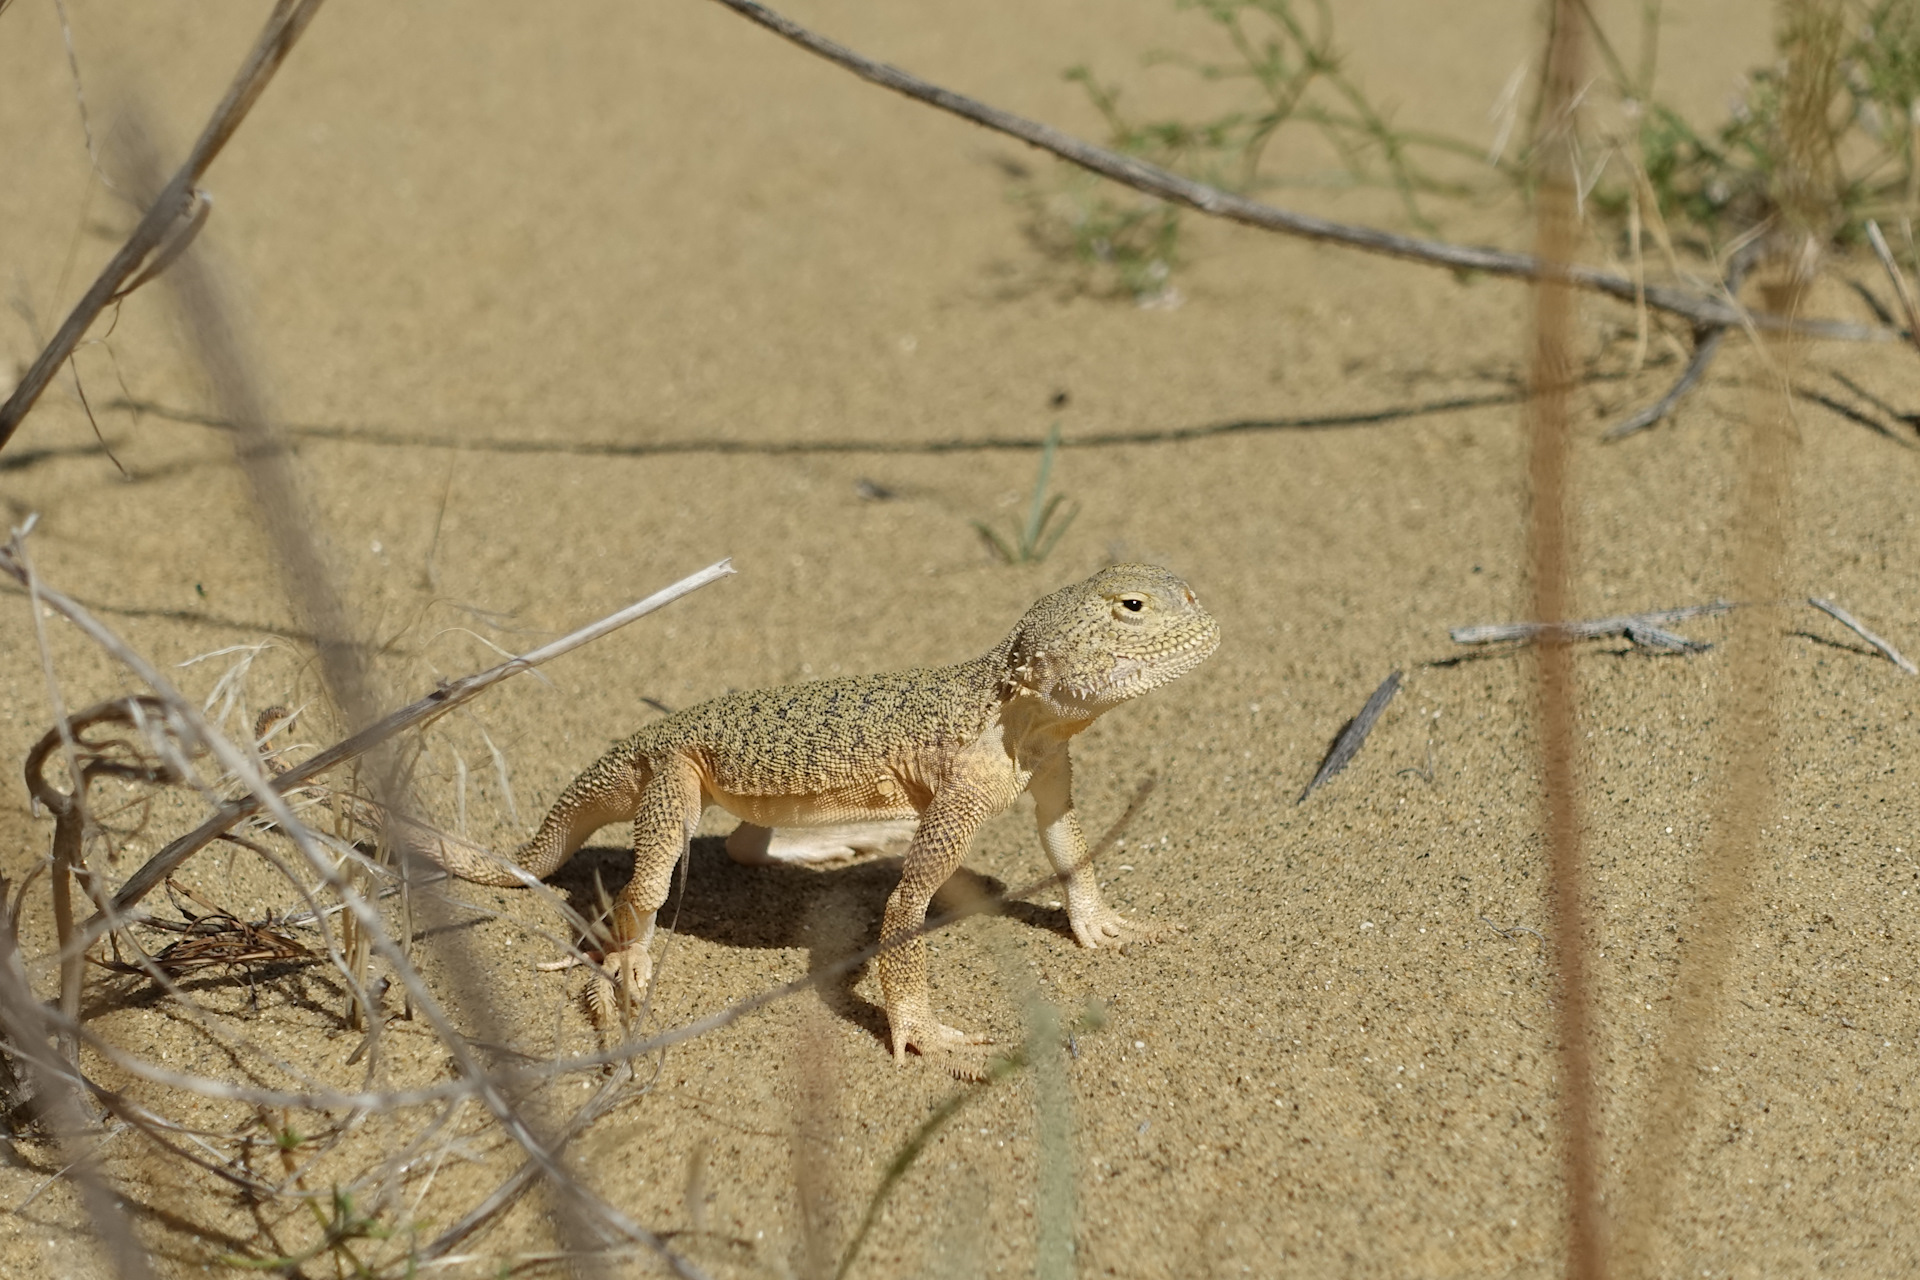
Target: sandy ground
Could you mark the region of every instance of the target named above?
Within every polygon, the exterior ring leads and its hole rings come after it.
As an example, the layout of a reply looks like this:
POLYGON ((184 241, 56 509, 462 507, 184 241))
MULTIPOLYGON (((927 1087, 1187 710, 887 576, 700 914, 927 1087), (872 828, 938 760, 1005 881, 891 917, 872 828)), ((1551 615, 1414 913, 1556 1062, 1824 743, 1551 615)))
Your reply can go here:
MULTIPOLYGON (((1523 291, 1193 222, 1175 310, 1087 296, 1025 237, 1006 166, 1046 167, 1013 145, 862 85, 707 4, 400 7, 335 0, 210 176, 217 209, 203 244, 224 268, 325 536, 394 704, 618 607, 727 554, 739 575, 494 694, 428 739, 419 791, 435 817, 504 847, 603 745, 651 717, 731 688, 960 658, 995 643, 1030 599, 1118 557, 1155 560, 1189 577, 1225 628, 1219 655, 1176 686, 1106 719, 1077 747, 1081 810, 1101 830, 1148 774, 1161 781, 1104 873, 1120 908, 1186 931, 1126 955, 1078 951, 1048 895, 936 941, 935 998, 948 1019, 1017 1042, 1030 995, 1109 1014, 1069 1062, 1076 1267, 1083 1275, 1553 1275, 1561 1268, 1555 1021, 1538 930, 1547 922, 1524 658, 1450 664, 1447 626, 1521 616, 1523 291), (994 566, 969 521, 1011 521, 1033 477, 1036 443, 1057 420, 1067 441, 1055 477, 1081 514, 1048 563, 994 566), (1294 802, 1334 733, 1391 669, 1407 682, 1355 765, 1303 805, 1294 802)), ((1905 1273, 1920 1265, 1911 1066, 1920 1036, 1912 897, 1920 893, 1915 682, 1810 609, 1755 610, 1783 665, 1777 780, 1667 1212, 1666 1274, 1905 1273)), ((956 1085, 924 1064, 890 1062, 869 977, 780 1004, 679 1049, 569 1153, 594 1189, 717 1276, 808 1274, 806 1212, 829 1253, 843 1247, 895 1149, 956 1085)), ((37 511, 39 567, 162 664, 267 641, 244 682, 249 707, 314 701, 319 687, 233 458, 159 290, 146 290, 78 361, 119 474, 63 381, 0 457, 9 520, 37 511)), ((1617 1205, 1633 1182, 1720 764, 1724 651, 1657 659, 1600 643, 1581 653, 1604 1192, 1617 1205)), ((1701 602, 1727 593, 1732 469, 1747 423, 1785 410, 1774 366, 1739 342, 1673 424, 1611 448, 1592 443, 1607 420, 1659 391, 1672 363, 1629 377, 1631 313, 1585 303, 1577 413, 1581 608, 1591 614, 1701 602)), ((1916 438, 1898 412, 1920 404, 1910 351, 1818 347, 1802 378, 1881 428, 1800 400, 1789 586, 1838 599, 1907 651, 1920 650, 1916 438)), ((1060 69, 1084 61, 1183 107, 1202 93, 1174 69, 1135 70, 1140 51, 1197 42, 1195 21, 1159 1, 925 8, 816 1, 794 15, 872 54, 1091 137, 1099 123, 1060 69)), ((86 155, 53 6, 21 2, 0 16, 0 259, 7 273, 0 357, 19 369, 132 222, 125 204, 88 186, 86 155)), ((806 971, 874 935, 892 864, 750 872, 698 840, 654 1019, 673 1026, 806 971)), ((418 1021, 395 1020, 370 1082, 335 979, 310 971, 192 983, 202 1016, 103 977, 86 1006, 102 1037, 176 1069, 219 1074, 236 1035, 339 1087, 445 1081, 448 1058, 418 1021)), ((1021 1274, 1035 1265, 1036 1095, 1025 1074, 983 1091, 905 1176, 862 1257, 859 1274, 1021 1274)), ((1451 6, 1444 30, 1411 0, 1338 5, 1354 68, 1426 124, 1484 140, 1487 108, 1538 37, 1518 5, 1451 6)), ((253 38, 259 10, 71 4, 97 133, 137 88, 177 156, 253 38)), ((485 1009, 457 1015, 540 1057, 601 1044, 578 1007, 579 975, 541 972, 556 922, 529 894, 464 887, 448 930, 484 970, 485 1009)), ((261 1206, 122 1131, 102 1148, 142 1239, 174 1273, 311 1242, 303 1210, 261 1206)), ((355 1248, 389 1265, 478 1203, 516 1159, 468 1110, 394 1180, 396 1238, 355 1248)), ((0 1273, 81 1274, 90 1248, 82 1211, 46 1146, 23 1141, 1 1173, 0 1273)), ((1767 48, 1761 7, 1728 1, 1675 14, 1662 53, 1674 99, 1709 112, 1767 48)), ((51 720, 28 604, 9 586, 0 600, 0 760, 19 760, 51 720)), ((302 1175, 310 1192, 358 1177, 420 1135, 420 1115, 358 1121, 302 1175)), ((209 850, 182 877, 244 916, 298 904, 244 854, 209 850)), ((990 887, 1025 883, 1042 865, 1024 805, 983 832, 969 865, 990 887)), ((485 1274, 556 1246, 538 1199, 474 1242, 453 1274, 485 1274)), ((67 626, 48 640, 70 706, 136 687, 67 626)), ((0 872, 17 882, 49 847, 17 779, 0 790, 0 872)), ((138 1084, 134 1096, 183 1123, 231 1135, 249 1111, 138 1084)), ((1450 237, 1527 244, 1519 211, 1439 208, 1450 237)), ((559 879, 577 901, 626 872, 613 829, 559 879)), ((1380 193, 1285 192, 1299 207, 1404 227, 1380 193)), ((168 801, 107 871, 121 877, 192 818, 168 801)), ((29 890, 28 951, 49 947, 43 882, 29 890)), ((202 697, 237 654, 173 671, 202 697)), ((537 1095, 558 1116, 588 1094, 575 1077, 537 1095)), ((1818 305, 1867 318, 1838 285, 1818 305)))

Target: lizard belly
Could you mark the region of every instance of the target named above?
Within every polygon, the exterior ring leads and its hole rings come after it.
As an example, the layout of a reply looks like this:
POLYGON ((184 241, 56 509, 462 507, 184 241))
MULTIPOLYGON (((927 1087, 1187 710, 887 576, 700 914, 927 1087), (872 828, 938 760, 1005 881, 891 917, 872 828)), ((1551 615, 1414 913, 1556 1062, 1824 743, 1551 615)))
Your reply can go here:
POLYGON ((742 795, 729 793, 708 783, 706 792, 711 801, 746 822, 769 828, 798 828, 915 818, 920 809, 891 777, 823 790, 817 793, 794 795, 742 795))

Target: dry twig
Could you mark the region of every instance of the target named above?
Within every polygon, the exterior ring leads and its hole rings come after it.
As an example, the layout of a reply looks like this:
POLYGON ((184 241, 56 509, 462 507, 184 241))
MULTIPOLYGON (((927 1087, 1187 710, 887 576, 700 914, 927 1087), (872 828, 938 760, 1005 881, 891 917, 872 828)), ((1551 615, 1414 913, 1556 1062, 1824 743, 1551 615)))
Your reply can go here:
POLYGON ((1629 615, 1619 615, 1593 620, 1556 623, 1527 622, 1465 626, 1450 629, 1450 638, 1459 645, 1479 645, 1506 642, 1530 643, 1550 633, 1568 641, 1624 636, 1640 647, 1663 651, 1703 651, 1711 647, 1708 643, 1690 640, 1665 629, 1668 625, 1695 617, 1720 615, 1736 607, 1732 602, 1718 601, 1708 604, 1629 615))
POLYGON ((257 42, 181 167, 162 189, 132 233, 77 304, 0 409, 0 449, 4 447, 60 367, 69 358, 101 311, 138 284, 159 273, 197 229, 206 207, 196 185, 243 120, 320 7, 321 0, 278 0, 257 42), (151 259, 148 270, 134 278, 151 259))
POLYGON ((1342 770, 1359 751, 1375 722, 1398 691, 1404 673, 1395 669, 1372 693, 1358 714, 1343 726, 1315 775, 1295 803, 1303 803, 1310 794, 1342 770))
POLYGON ((151 750, 160 733, 176 739, 182 736, 170 726, 168 708, 159 698, 114 698, 74 714, 47 731, 29 752, 23 769, 30 795, 55 818, 51 888, 56 934, 61 953, 61 1009, 68 1018, 77 1018, 85 948, 76 947, 71 890, 72 879, 79 876, 97 901, 83 851, 88 828, 87 790, 97 777, 115 777, 128 781, 155 783, 179 781, 179 769, 167 756, 178 756, 178 750, 151 750), (69 773, 75 780, 72 791, 62 791, 46 777, 45 766, 57 748, 64 746, 69 750, 69 773), (147 737, 148 752, 140 751, 122 735, 103 741, 88 737, 89 731, 108 725, 122 726, 147 737))
MULTIPOLYGON (((1694 333, 1694 351, 1681 375, 1660 399, 1614 426, 1603 434, 1602 441, 1609 442, 1619 440, 1655 425, 1670 416, 1682 398, 1696 386, 1718 353, 1731 326, 1725 325, 1696 326, 1694 333)), ((1724 282, 1724 292, 1728 300, 1737 304, 1738 292, 1745 276, 1762 252, 1763 241, 1755 238, 1735 253, 1729 263, 1724 282)))
POLYGON ((1870 245, 1892 284, 1908 325, 1907 337, 1920 348, 1920 303, 1917 303, 1911 286, 1905 274, 1898 265, 1876 221, 1869 218, 1865 225, 1870 245))
POLYGON ((1831 601, 1823 598, 1809 597, 1807 603, 1829 615, 1854 632, 1909 675, 1920 674, 1920 669, 1887 641, 1861 624, 1850 612, 1831 601))
POLYGON ((1183 177, 1130 156, 1097 147, 1042 124, 967 97, 860 54, 823 37, 752 0, 716 0, 734 12, 866 80, 1024 142, 1126 186, 1200 212, 1268 230, 1457 271, 1472 271, 1505 278, 1554 281, 1683 317, 1703 326, 1753 325, 1763 330, 1787 331, 1800 337, 1881 342, 1906 336, 1885 328, 1767 313, 1749 314, 1719 298, 1668 286, 1641 286, 1632 278, 1569 262, 1554 262, 1541 257, 1404 236, 1284 210, 1183 177))

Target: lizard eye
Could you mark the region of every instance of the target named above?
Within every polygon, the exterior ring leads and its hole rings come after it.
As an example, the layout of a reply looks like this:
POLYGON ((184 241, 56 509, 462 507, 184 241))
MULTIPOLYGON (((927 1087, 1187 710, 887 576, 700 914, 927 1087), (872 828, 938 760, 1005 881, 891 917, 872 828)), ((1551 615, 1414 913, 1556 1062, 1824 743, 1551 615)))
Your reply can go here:
POLYGON ((1140 612, 1144 606, 1144 601, 1138 597, 1123 597, 1120 602, 1124 608, 1131 612, 1140 612))

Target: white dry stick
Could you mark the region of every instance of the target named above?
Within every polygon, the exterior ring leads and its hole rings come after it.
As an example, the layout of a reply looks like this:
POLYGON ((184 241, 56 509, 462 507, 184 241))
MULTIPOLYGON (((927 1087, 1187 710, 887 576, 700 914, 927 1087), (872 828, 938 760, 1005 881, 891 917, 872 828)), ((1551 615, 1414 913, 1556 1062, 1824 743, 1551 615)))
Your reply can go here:
MULTIPOLYGON (((295 770, 270 783, 251 753, 238 748, 208 723, 161 671, 69 597, 39 582, 19 560, 17 545, 0 550, 0 571, 21 581, 141 679, 177 714, 179 721, 218 762, 247 788, 256 808, 264 808, 346 909, 411 998, 411 1003, 454 1060, 456 1077, 495 1117, 505 1131, 555 1185, 570 1193, 593 1217, 648 1248, 685 1280, 705 1274, 668 1248, 661 1239, 581 1186, 529 1127, 503 1091, 498 1076, 485 1069, 429 991, 417 970, 385 929, 377 910, 321 851, 316 839, 289 808, 281 785, 295 770)), ((468 696, 528 666, 565 650, 565 639, 456 684, 468 696)), ((120 1064, 154 1080, 169 1074, 120 1054, 111 1054, 120 1064)), ((707 582, 732 571, 722 562, 697 576, 707 582)), ((354 737, 362 738, 405 717, 410 707, 354 737)), ((115 903, 102 913, 109 927, 121 920, 115 903)), ((636 617, 649 602, 644 601, 621 612, 636 617)), ((612 618, 584 630, 603 635, 612 618)), ((67 1021, 48 1014, 44 1024, 54 1028, 67 1021)), ((181 1077, 175 1087, 191 1087, 192 1077, 181 1077)), ((423 700, 436 710, 443 699, 423 700)), ((342 976, 351 984, 353 975, 341 967, 342 976)), ((355 991, 364 1008, 373 1006, 355 991)), ((101 1041, 86 1037, 97 1049, 101 1041)))
POLYGON ((1829 600, 1809 596, 1807 603, 1826 613, 1854 632, 1909 675, 1920 674, 1920 669, 1884 639, 1861 624, 1850 612, 1829 600))
POLYGON ((1557 631, 1568 640, 1587 640, 1623 635, 1637 645, 1651 649, 1677 651, 1703 651, 1711 647, 1708 643, 1690 640, 1665 629, 1669 625, 1692 618, 1724 614, 1737 606, 1733 602, 1717 601, 1708 604, 1582 621, 1573 621, 1557 624, 1534 622, 1478 625, 1452 628, 1448 634, 1456 644, 1477 645, 1514 641, 1530 642, 1551 631, 1557 631))
MULTIPOLYGON (((1876 221, 1869 219, 1865 225, 1871 247, 1891 281, 1908 324, 1908 336, 1916 346, 1920 348, 1920 308, 1905 274, 1898 265, 1876 221)), ((1826 607, 1815 602, 1817 607, 1826 607)))
MULTIPOLYGON (((723 560, 657 593, 551 643, 486 670, 441 685, 435 691, 275 777, 272 789, 283 794, 355 757, 400 732, 435 719, 500 682, 597 639, 705 585, 734 572, 729 560, 723 560)), ((199 826, 165 847, 124 883, 111 904, 115 912, 125 912, 160 884, 190 856, 263 807, 259 796, 249 794, 224 805, 199 826)), ((104 918, 98 915, 86 925, 89 936, 104 932, 104 918)), ((0 556, 0 571, 12 572, 4 556, 0 556)))

